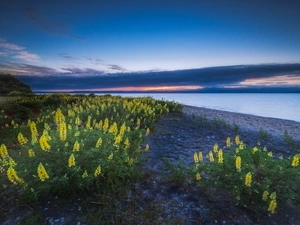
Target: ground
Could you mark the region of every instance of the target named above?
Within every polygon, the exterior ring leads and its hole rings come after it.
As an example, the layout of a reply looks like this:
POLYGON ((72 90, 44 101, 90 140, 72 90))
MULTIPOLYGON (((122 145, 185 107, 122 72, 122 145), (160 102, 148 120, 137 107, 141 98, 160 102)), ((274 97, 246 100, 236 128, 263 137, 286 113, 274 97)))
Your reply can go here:
POLYGON ((238 133, 247 146, 254 146, 259 142, 273 151, 275 156, 283 154, 288 155, 293 150, 284 140, 272 135, 264 135, 258 130, 248 130, 241 127, 231 126, 224 120, 205 120, 201 117, 185 113, 172 113, 163 117, 158 121, 148 137, 147 142, 150 146, 150 150, 143 155, 144 162, 140 166, 141 174, 140 178, 122 192, 116 193, 112 196, 97 195, 97 193, 82 194, 72 199, 62 199, 58 197, 50 197, 34 204, 24 204, 19 201, 17 196, 13 196, 9 193, 2 193, 0 205, 1 209, 0 220, 3 225, 18 224, 81 224, 170 224, 233 224, 300 224, 300 209, 290 205, 280 206, 279 212, 272 216, 266 213, 257 214, 250 208, 240 206, 224 191, 211 188, 209 193, 203 190, 198 183, 185 177, 183 171, 192 165, 194 152, 208 153, 216 142, 222 148, 226 149, 225 141, 228 136, 232 138, 238 133), (174 173, 177 173, 178 180, 174 179, 174 173))

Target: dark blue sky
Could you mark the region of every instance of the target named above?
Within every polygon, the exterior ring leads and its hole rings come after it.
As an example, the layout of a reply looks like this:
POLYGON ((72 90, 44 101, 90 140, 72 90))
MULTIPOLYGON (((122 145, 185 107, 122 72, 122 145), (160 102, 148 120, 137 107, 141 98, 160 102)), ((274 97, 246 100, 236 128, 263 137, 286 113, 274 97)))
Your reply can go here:
MULTIPOLYGON (((55 76, 80 76, 99 77, 108 73, 131 72, 155 70, 164 71, 178 70, 219 66, 269 64, 287 64, 300 63, 300 1, 294 0, 285 1, 267 0, 262 1, 254 0, 215 0, 210 1, 192 0, 178 1, 138 0, 128 1, 64 0, 57 1, 35 0, 1 0, 0 5, 0 72, 8 72, 19 75, 42 76, 48 75, 55 76)), ((277 77, 267 81, 268 85, 278 84, 300 86, 299 70, 278 73, 274 73, 277 77)), ((134 77, 125 87, 139 87, 146 75, 134 77)), ((228 85, 248 86, 250 76, 241 81, 236 73, 237 81, 228 85)), ((106 88, 121 87, 117 80, 107 84, 106 88)), ((257 81, 251 80, 252 85, 265 82, 265 77, 261 75, 257 81)), ((183 76, 178 84, 172 82, 173 87, 185 85, 183 76)), ((150 85, 156 86, 165 86, 168 82, 161 81, 150 85)), ((187 82, 192 87, 194 82, 187 82)), ((200 85, 196 81, 194 85, 200 85)))

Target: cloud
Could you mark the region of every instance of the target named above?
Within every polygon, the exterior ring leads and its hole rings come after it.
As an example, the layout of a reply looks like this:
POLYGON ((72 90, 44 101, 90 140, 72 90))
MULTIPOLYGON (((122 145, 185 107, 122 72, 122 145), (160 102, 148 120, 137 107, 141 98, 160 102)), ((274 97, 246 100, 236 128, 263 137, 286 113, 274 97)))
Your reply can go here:
POLYGON ((2 61, 0 61, 0 72, 3 73, 9 73, 15 75, 28 75, 41 76, 46 75, 57 74, 60 72, 52 68, 40 66, 38 66, 27 64, 14 63, 2 61))
POLYGON ((6 39, 1 38, 0 43, 0 48, 6 49, 10 50, 17 51, 25 49, 25 48, 14 44, 8 43, 4 40, 6 39))
POLYGON ((70 28, 69 25, 66 24, 61 22, 51 22, 46 20, 36 9, 30 8, 25 11, 25 15, 27 19, 33 22, 41 29, 53 34, 58 35, 63 35, 68 37, 75 38, 80 40, 84 40, 85 38, 74 35, 69 32, 70 28))
POLYGON ((75 75, 80 75, 85 76, 89 75, 94 76, 98 74, 104 74, 104 72, 100 70, 97 70, 89 68, 82 69, 80 68, 71 67, 67 68, 60 68, 65 71, 66 71, 70 74, 75 75))
POLYGON ((127 70, 122 67, 118 65, 114 64, 107 64, 107 67, 111 70, 121 71, 125 71, 127 70))
POLYGON ((244 81, 239 83, 240 85, 251 86, 296 86, 294 85, 300 86, 300 76, 290 75, 280 75, 282 76, 278 76, 263 78, 249 78, 244 81))
POLYGON ((21 59, 28 61, 35 61, 40 59, 40 58, 37 54, 31 53, 25 50, 26 48, 12 43, 8 43, 5 39, 1 38, 0 39, 0 49, 4 50, 2 51, 4 52, 0 52, 0 57, 1 55, 6 56, 10 56, 14 58, 21 59))
POLYGON ((18 54, 14 56, 14 58, 23 59, 27 61, 33 61, 38 60, 41 58, 37 55, 32 53, 28 53, 27 51, 20 51, 16 53, 18 54))
POLYGON ((299 81, 300 75, 300 64, 274 64, 272 65, 256 65, 238 66, 216 67, 189 70, 169 71, 164 71, 140 73, 116 73, 104 74, 96 70, 88 68, 84 69, 69 67, 71 68, 61 68, 69 73, 63 75, 39 77, 30 76, 26 79, 34 80, 34 83, 27 82, 34 90, 43 90, 91 89, 133 87, 157 87, 180 86, 184 86, 188 87, 195 86, 203 87, 205 89, 213 88, 232 87, 241 88, 252 87, 256 84, 252 83, 256 79, 259 85, 264 81, 276 83, 277 87, 281 86, 284 87, 291 86, 300 87, 299 81), (288 82, 284 82, 284 79, 288 79, 288 82))
POLYGON ((67 60, 71 60, 70 61, 74 60, 78 60, 79 58, 74 57, 66 53, 62 53, 58 55, 62 56, 61 57, 67 60))

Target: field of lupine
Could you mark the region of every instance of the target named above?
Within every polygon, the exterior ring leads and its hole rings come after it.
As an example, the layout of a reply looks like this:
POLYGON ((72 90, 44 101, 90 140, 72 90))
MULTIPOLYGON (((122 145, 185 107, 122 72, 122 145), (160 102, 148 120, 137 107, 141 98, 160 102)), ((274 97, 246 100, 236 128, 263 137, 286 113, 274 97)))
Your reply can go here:
POLYGON ((173 102, 158 101, 151 98, 129 98, 113 97, 108 95, 100 96, 45 95, 39 95, 31 97, 19 98, 11 100, 14 104, 18 103, 18 108, 1 110, 1 133, 3 137, 0 149, 0 178, 1 186, 5 188, 13 187, 18 189, 23 197, 29 200, 35 200, 48 195, 72 195, 81 191, 88 191, 92 190, 103 191, 128 183, 136 173, 136 166, 139 162, 141 153, 149 150, 149 145, 144 143, 145 137, 149 134, 154 122, 161 115, 177 109, 179 105, 173 102), (19 115, 14 117, 15 113, 21 113, 24 106, 31 111, 28 118, 19 115))

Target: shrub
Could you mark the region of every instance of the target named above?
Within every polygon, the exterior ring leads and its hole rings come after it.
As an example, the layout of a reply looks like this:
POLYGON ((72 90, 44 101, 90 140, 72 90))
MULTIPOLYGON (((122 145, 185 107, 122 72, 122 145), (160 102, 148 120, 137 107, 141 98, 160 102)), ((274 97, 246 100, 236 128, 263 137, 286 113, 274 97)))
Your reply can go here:
POLYGON ((241 205, 252 209, 259 210, 269 211, 273 213, 277 210, 277 206, 281 206, 287 202, 291 202, 295 204, 299 204, 300 198, 298 194, 300 190, 300 172, 299 163, 300 155, 298 154, 292 157, 284 159, 283 157, 278 158, 272 157, 272 152, 268 152, 266 147, 257 146, 252 148, 247 147, 237 138, 237 144, 226 149, 228 151, 223 151, 215 148, 208 156, 209 162, 203 161, 196 152, 194 156, 195 162, 193 169, 193 175, 201 184, 205 185, 223 188, 227 190, 235 199, 241 205))

